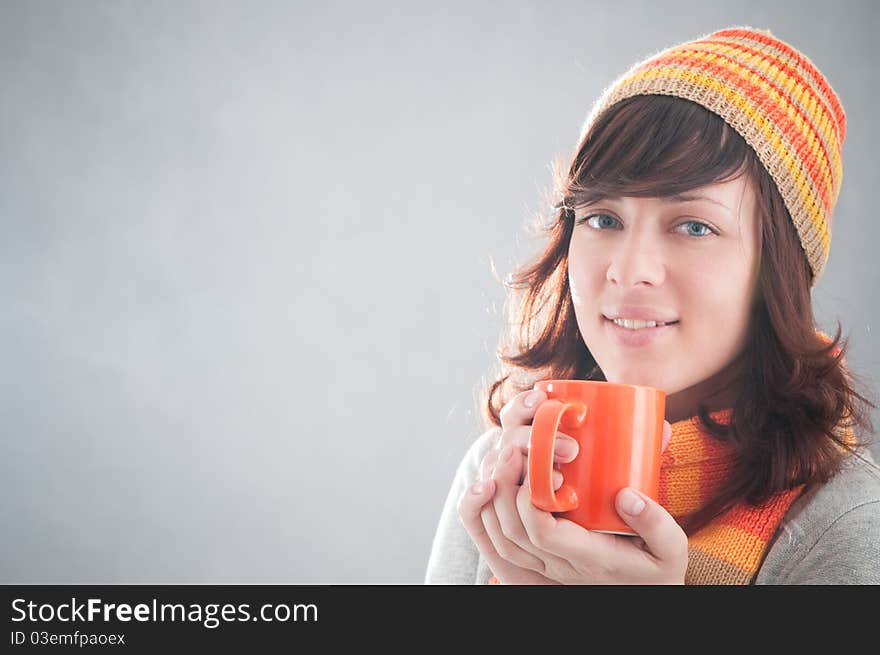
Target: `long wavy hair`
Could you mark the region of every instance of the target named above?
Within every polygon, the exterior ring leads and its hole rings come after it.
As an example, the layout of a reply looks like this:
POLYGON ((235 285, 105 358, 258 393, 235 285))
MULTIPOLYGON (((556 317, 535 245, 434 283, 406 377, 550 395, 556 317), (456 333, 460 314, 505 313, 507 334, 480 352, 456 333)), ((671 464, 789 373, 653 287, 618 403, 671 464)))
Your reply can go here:
POLYGON ((816 328, 811 299, 812 273, 792 221, 774 182, 744 139, 718 116, 694 102, 670 96, 640 95, 621 101, 602 114, 580 141, 566 174, 558 158, 554 168, 553 198, 546 204, 553 212, 538 212, 529 229, 531 236, 549 240, 544 250, 518 268, 503 283, 507 290, 508 331, 502 335, 496 354, 499 368, 494 382, 484 382, 479 403, 486 428, 500 426, 499 411, 511 397, 543 379, 606 380, 579 332, 568 283, 568 249, 574 221, 574 208, 604 196, 663 197, 747 175, 757 193, 762 232, 759 276, 747 345, 733 363, 743 382, 728 425, 714 422, 708 406, 700 403, 698 417, 707 435, 733 445, 735 454, 731 476, 707 505, 685 519, 683 527, 689 536, 739 502, 761 505, 775 493, 798 486, 824 483, 839 470, 845 455, 867 447, 866 435, 875 433, 868 408, 877 406, 855 389, 865 387, 844 363, 849 338, 841 340, 840 322, 831 342, 816 328))

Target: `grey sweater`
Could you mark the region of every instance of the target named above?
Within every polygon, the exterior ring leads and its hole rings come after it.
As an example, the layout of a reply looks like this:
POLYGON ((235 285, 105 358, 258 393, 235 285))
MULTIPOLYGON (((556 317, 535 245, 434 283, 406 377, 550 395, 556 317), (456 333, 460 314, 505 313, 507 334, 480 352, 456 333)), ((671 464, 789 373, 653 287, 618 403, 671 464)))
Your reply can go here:
MULTIPOLYGON (((863 451, 862 458, 850 457, 842 470, 827 483, 799 497, 791 506, 772 539, 765 558, 755 579, 755 584, 880 584, 880 470, 868 451, 863 451)), ((467 451, 457 470, 441 514, 428 561, 425 584, 487 584, 492 573, 462 525, 457 510, 458 499, 478 477, 481 459, 492 445, 497 432, 489 431, 477 439, 467 451)))

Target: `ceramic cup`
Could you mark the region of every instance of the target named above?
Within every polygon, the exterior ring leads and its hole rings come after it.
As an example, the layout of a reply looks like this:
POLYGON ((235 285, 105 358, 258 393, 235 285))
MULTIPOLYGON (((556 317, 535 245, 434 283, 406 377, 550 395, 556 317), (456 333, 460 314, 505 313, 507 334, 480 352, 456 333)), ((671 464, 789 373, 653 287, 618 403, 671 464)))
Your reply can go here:
POLYGON ((620 517, 615 506, 616 495, 625 487, 633 487, 657 501, 658 495, 666 393, 653 387, 596 381, 570 380, 544 380, 533 385, 546 393, 547 399, 539 405, 532 423, 528 464, 531 499, 536 507, 575 522, 589 530, 616 534, 636 535, 620 517), (557 430, 576 439, 580 450, 573 461, 559 466, 564 479, 562 486, 554 491, 552 478, 554 446, 557 430))

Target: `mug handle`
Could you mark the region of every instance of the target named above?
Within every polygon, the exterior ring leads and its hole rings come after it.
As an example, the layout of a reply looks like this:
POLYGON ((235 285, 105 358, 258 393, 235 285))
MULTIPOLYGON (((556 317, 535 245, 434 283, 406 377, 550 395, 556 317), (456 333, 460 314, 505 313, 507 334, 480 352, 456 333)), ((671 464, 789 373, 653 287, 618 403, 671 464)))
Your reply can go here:
POLYGON ((537 410, 532 424, 529 451, 529 486, 533 505, 547 512, 563 512, 578 508, 579 502, 576 489, 570 485, 563 483, 558 491, 554 491, 552 477, 556 434, 561 420, 566 415, 565 425, 576 428, 582 426, 587 414, 587 408, 583 403, 576 401, 565 402, 554 399, 548 399, 541 403, 537 410))

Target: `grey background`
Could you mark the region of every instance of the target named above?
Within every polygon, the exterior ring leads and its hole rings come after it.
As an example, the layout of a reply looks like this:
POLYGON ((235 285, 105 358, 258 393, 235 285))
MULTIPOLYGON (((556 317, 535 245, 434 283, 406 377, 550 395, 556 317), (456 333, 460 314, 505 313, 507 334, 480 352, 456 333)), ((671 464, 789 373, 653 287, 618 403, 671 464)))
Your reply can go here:
POLYGON ((803 50, 833 82, 849 116, 844 176, 828 270, 814 293, 819 323, 827 332, 839 317, 851 338, 850 365, 874 384, 879 351, 870 331, 877 321, 876 210, 879 11, 873 2, 558 2, 42 2, 0 3, 0 267, 2 362, 0 369, 0 583, 421 583, 435 526, 458 460, 482 428, 475 404, 503 325, 503 277, 540 245, 527 238, 523 226, 543 205, 552 159, 573 149, 584 116, 602 89, 636 60, 674 43, 734 24, 765 28, 803 50))

